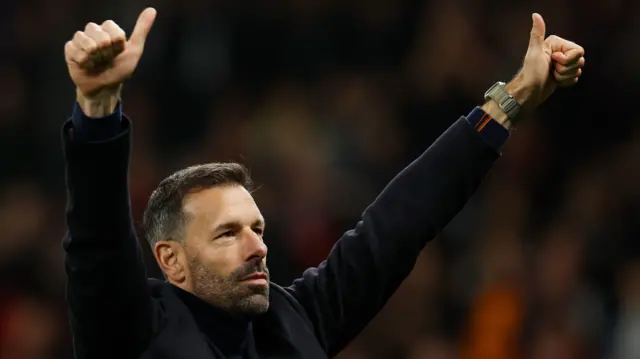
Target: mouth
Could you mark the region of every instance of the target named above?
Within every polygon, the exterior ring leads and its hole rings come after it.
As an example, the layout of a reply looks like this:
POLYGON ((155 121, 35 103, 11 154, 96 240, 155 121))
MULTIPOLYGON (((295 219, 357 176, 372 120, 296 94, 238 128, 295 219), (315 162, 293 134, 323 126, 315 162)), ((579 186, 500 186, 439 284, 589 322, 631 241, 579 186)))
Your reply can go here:
POLYGON ((258 272, 259 273, 254 273, 242 279, 243 282, 246 282, 251 285, 267 285, 268 283, 268 276, 266 273, 258 272))

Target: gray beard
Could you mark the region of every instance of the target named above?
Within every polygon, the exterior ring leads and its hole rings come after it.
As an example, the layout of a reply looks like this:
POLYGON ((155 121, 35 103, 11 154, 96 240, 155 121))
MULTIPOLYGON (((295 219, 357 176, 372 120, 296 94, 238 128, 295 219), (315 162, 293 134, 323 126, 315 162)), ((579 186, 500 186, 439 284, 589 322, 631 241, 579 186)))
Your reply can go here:
POLYGON ((264 313, 269 309, 269 287, 257 286, 248 286, 244 283, 240 282, 239 278, 244 271, 240 268, 226 277, 215 274, 205 265, 201 263, 194 258, 190 258, 189 263, 189 267, 194 283, 193 288, 196 296, 212 305, 225 311, 232 315, 251 318, 264 313))

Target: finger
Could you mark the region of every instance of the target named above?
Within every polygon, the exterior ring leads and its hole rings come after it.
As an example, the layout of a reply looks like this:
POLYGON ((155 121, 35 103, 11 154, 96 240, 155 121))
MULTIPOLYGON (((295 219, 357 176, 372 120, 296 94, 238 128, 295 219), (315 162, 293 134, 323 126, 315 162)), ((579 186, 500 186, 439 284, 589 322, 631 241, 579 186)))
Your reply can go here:
POLYGON ((566 55, 562 52, 558 51, 551 53, 551 58, 554 62, 565 65, 568 65, 568 61, 566 55))
POLYGON ((124 50, 126 41, 126 35, 125 31, 118 26, 115 22, 111 20, 106 20, 101 26, 102 30, 109 35, 112 45, 113 56, 115 57, 120 54, 124 50))
POLYGON ((77 31, 74 35, 73 40, 72 40, 77 47, 83 51, 87 53, 91 53, 97 49, 97 45, 95 41, 89 37, 83 32, 77 31))
POLYGON ((566 79, 566 80, 559 82, 558 83, 558 87, 569 87, 575 85, 579 81, 579 77, 575 77, 575 78, 566 79))
POLYGON ((564 65, 566 62, 574 61, 584 56, 584 49, 579 45, 573 42, 566 40, 555 35, 550 35, 545 41, 550 48, 553 54, 554 53, 558 52, 563 54, 562 58, 557 59, 559 63, 561 60, 564 65))
POLYGON ((71 41, 75 48, 82 52, 83 56, 81 60, 78 60, 78 64, 82 67, 88 69, 92 69, 95 65, 89 56, 97 49, 97 45, 94 40, 89 37, 84 33, 78 30, 71 41))
POLYGON ((65 45, 65 57, 68 62, 73 62, 81 66, 88 60, 90 60, 88 54, 76 45, 75 41, 68 41, 65 45))
POLYGON ((572 49, 565 53, 561 52, 552 52, 552 58, 555 62, 560 63, 564 65, 570 65, 574 64, 583 59, 582 52, 578 49, 572 49))
POLYGON ((560 37, 556 35, 550 35, 545 41, 550 45, 554 52, 559 51, 565 53, 568 51, 573 49, 581 51, 584 53, 584 49, 579 45, 573 42, 560 37))
POLYGON ((579 56, 579 51, 574 52, 572 51, 567 52, 569 53, 555 52, 552 53, 551 58, 554 62, 567 66, 569 66, 580 62, 580 61, 584 62, 584 57, 579 56))
POLYGON ((558 73, 554 71, 554 76, 555 80, 559 83, 565 82, 574 78, 578 78, 580 77, 582 73, 582 69, 576 69, 576 70, 570 73, 564 75, 558 73))
POLYGON ((112 60, 114 56, 113 55, 111 39, 107 33, 101 29, 101 27, 94 23, 88 23, 85 28, 85 34, 93 40, 94 40, 97 45, 96 51, 89 53, 95 63, 104 63, 108 62, 112 60))
POLYGON ((140 48, 143 48, 147 37, 155 20, 157 12, 154 8, 147 8, 139 16, 129 41, 131 44, 140 48))
POLYGON ((570 49, 565 52, 565 55, 569 62, 576 61, 584 56, 584 49, 578 45, 575 45, 578 47, 570 49))
POLYGON ((529 47, 541 47, 544 42, 546 27, 544 20, 541 15, 536 13, 532 13, 532 28, 530 34, 530 38, 529 47))
POLYGON ((555 63, 554 67, 556 72, 559 74, 564 75, 565 75, 577 72, 576 71, 584 66, 584 58, 580 58, 579 60, 572 64, 567 66, 568 65, 563 65, 559 63, 555 63))

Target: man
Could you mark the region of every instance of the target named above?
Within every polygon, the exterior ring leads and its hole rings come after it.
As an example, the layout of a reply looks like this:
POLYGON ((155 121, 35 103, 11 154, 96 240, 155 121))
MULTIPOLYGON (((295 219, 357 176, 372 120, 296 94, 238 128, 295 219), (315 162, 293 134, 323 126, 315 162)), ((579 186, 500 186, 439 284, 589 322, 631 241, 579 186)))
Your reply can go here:
POLYGON ((64 46, 69 74, 77 87, 77 102, 72 119, 64 125, 64 145, 67 164, 68 204, 68 234, 65 239, 68 302, 76 358, 108 358, 326 358, 335 356, 367 325, 410 272, 427 241, 435 236, 463 206, 499 155, 499 151, 521 111, 532 110, 558 87, 576 84, 584 62, 582 47, 552 35, 546 39, 543 18, 534 13, 529 47, 521 70, 508 85, 496 84, 487 92, 486 103, 452 125, 424 154, 395 177, 363 215, 356 227, 344 234, 324 263, 308 270, 288 288, 270 283, 266 263, 265 222, 250 194, 250 179, 244 168, 237 164, 209 164, 186 168, 165 179, 152 195, 145 215, 146 234, 167 281, 148 280, 131 219, 127 178, 131 121, 122 115, 119 96, 123 81, 132 74, 142 54, 146 37, 157 14, 153 8, 144 10, 129 39, 112 20, 99 25, 90 23, 64 46))

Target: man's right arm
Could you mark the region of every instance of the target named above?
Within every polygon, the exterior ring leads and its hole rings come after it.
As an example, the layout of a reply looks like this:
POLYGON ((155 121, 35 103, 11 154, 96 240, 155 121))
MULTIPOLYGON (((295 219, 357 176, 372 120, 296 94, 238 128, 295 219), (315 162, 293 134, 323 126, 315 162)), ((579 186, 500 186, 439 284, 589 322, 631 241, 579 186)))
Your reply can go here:
POLYGON ((117 358, 138 358, 149 344, 159 317, 150 295, 144 263, 134 229, 129 199, 128 172, 131 136, 129 120, 122 115, 119 100, 123 82, 132 75, 142 55, 145 41, 156 17, 156 10, 147 7, 140 15, 130 37, 113 21, 108 20, 99 25, 89 22, 83 31, 77 31, 65 45, 65 59, 70 77, 76 87, 77 100, 72 119, 64 124, 63 131, 68 197, 67 220, 68 232, 64 240, 65 266, 68 279, 67 296, 76 359, 117 358))
POLYGON ((132 221, 128 185, 128 172, 130 145, 130 122, 123 116, 119 104, 113 113, 102 118, 88 118, 76 103, 72 119, 65 123, 63 130, 68 196, 67 221, 68 231, 63 244, 66 253, 65 264, 68 281, 66 290, 76 358, 136 358, 144 351, 152 335, 154 312, 148 287, 144 264, 132 221))

